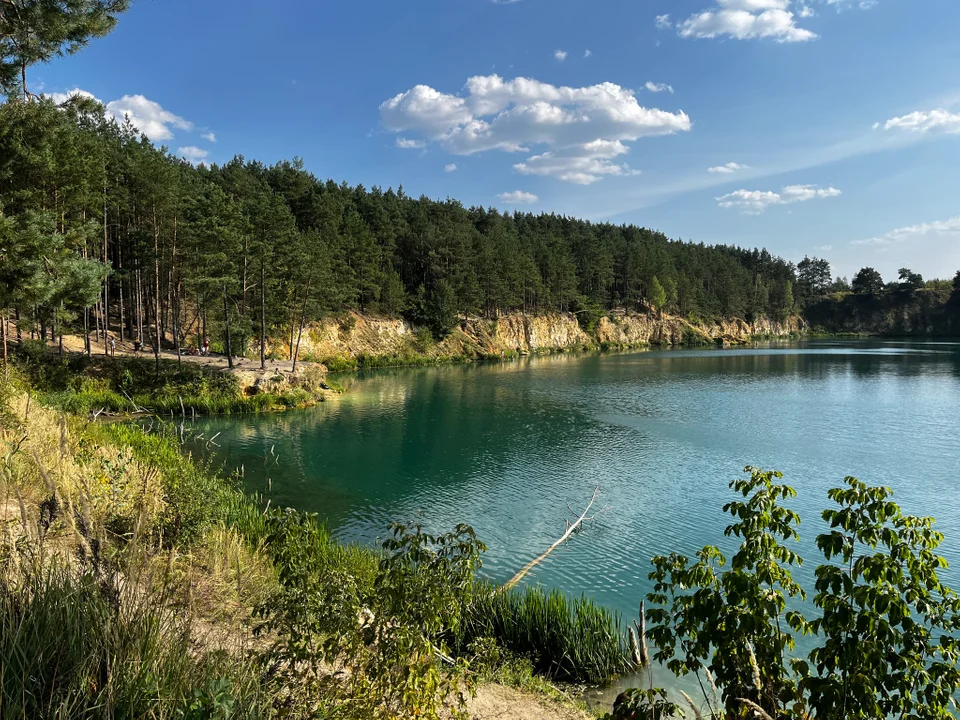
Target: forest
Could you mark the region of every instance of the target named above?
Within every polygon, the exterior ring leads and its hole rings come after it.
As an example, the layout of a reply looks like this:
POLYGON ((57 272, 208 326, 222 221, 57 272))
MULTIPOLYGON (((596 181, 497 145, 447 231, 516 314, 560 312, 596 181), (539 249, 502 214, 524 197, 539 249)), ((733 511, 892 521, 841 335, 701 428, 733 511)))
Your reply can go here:
POLYGON ((599 224, 556 215, 509 214, 448 200, 408 197, 403 190, 356 187, 318 179, 297 159, 267 165, 238 156, 222 166, 196 167, 153 144, 129 122, 117 123, 92 99, 76 97, 59 106, 49 99, 11 100, 0 107, 0 231, 5 248, 0 267, 0 306, 19 332, 56 339, 65 334, 110 335, 154 346, 153 337, 172 348, 200 342, 206 336, 221 350, 243 355, 268 337, 287 336, 315 319, 349 310, 391 317, 403 316, 443 336, 465 315, 493 317, 505 311, 571 311, 587 321, 612 308, 654 308, 693 317, 787 315, 801 302, 806 288, 792 264, 767 252, 670 240, 660 232, 629 225, 599 224))

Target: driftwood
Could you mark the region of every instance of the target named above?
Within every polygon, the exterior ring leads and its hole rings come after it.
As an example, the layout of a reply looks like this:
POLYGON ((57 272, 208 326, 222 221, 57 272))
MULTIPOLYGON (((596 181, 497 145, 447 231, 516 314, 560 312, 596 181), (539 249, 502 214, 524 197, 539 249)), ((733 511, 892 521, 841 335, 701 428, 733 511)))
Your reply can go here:
POLYGON ((568 525, 567 529, 563 536, 551 545, 546 551, 526 565, 507 582, 500 590, 509 590, 522 580, 532 569, 542 562, 558 547, 568 540, 580 527, 584 522, 594 518, 587 518, 588 513, 595 502, 600 487, 596 487, 591 500, 584 511, 574 523, 568 525))

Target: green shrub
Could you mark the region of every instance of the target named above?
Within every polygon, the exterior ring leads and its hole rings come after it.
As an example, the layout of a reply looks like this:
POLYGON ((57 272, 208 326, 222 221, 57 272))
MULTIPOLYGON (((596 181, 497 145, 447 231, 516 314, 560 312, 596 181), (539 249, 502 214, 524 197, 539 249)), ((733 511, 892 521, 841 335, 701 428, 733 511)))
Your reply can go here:
POLYGON ((704 547, 693 560, 677 554, 654 558, 654 591, 648 595, 649 636, 657 648, 654 658, 679 675, 693 674, 720 688, 720 697, 710 710, 711 717, 743 717, 752 707, 774 718, 813 717, 828 719, 949 718, 960 683, 960 641, 960 598, 940 581, 939 572, 948 565, 936 552, 944 537, 933 529, 933 519, 903 515, 887 488, 870 487, 854 478, 846 478, 846 487, 829 491, 828 498, 836 504, 822 513, 829 529, 817 537, 817 546, 826 560, 816 569, 813 602, 817 614, 811 618, 797 610, 786 611, 788 598, 806 598, 806 590, 792 578, 790 569, 803 562, 784 542, 798 540, 799 515, 779 504, 797 493, 779 481, 783 475, 747 467, 749 478, 731 482, 731 488, 743 498, 723 507, 735 519, 724 534, 743 540, 729 567, 717 547, 704 547), (794 656, 794 632, 813 637, 806 658, 794 656))

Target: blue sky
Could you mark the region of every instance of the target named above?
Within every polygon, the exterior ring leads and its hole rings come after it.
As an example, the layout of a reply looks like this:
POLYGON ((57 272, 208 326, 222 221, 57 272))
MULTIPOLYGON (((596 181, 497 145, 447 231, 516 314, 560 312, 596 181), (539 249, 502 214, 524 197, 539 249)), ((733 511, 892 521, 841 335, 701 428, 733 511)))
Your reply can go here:
POLYGON ((196 160, 224 162, 237 153, 269 163, 299 155, 316 175, 356 184, 405 187, 407 194, 457 198, 466 204, 549 212, 644 225, 683 239, 764 247, 793 261, 813 253, 831 260, 837 274, 850 275, 863 265, 875 266, 890 280, 902 265, 931 276, 952 277, 960 263, 960 5, 951 0, 423 0, 413 3, 220 0, 136 0, 115 33, 79 54, 33 70, 31 84, 50 94, 81 89, 104 101, 117 116, 128 112, 152 139, 196 160))

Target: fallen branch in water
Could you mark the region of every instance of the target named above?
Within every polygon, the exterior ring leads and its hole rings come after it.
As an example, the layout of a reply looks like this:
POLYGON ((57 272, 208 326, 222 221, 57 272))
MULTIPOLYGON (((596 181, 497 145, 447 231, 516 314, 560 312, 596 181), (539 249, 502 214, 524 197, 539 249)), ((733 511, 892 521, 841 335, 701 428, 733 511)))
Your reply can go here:
POLYGON ((509 590, 524 578, 530 571, 544 560, 558 547, 571 537, 585 521, 594 519, 592 517, 587 519, 587 514, 595 502, 599 489, 599 485, 594 491, 592 498, 584 511, 574 523, 568 525, 567 529, 563 536, 550 546, 546 551, 526 565, 505 584, 501 588, 502 591, 509 590))

